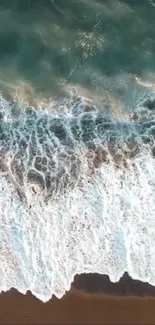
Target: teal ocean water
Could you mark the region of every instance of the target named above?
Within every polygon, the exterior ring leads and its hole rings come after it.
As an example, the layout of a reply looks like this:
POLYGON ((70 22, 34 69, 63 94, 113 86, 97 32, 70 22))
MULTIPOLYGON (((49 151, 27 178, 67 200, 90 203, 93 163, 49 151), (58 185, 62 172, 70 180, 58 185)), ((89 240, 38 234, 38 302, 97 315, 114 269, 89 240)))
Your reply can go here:
POLYGON ((125 78, 130 79, 132 75, 137 75, 147 81, 153 82, 154 78, 154 30, 155 26, 154 17, 154 5, 153 1, 143 0, 145 1, 120 1, 114 0, 104 1, 48 0, 27 0, 23 2, 16 0, 2 0, 0 4, 0 13, 1 17, 0 24, 0 58, 1 80, 2 85, 25 83, 37 90, 42 91, 51 95, 61 88, 62 84, 74 84, 84 86, 94 91, 98 86, 100 90, 107 88, 119 88, 119 96, 124 96, 126 82, 125 78))
POLYGON ((13 287, 24 293, 29 290, 42 301, 48 301, 54 293, 59 299, 69 290, 75 274, 86 273, 108 274, 112 282, 117 282, 124 272, 128 272, 131 277, 155 285, 155 148, 154 144, 155 132, 155 0, 129 0, 123 1, 109 0, 0 0, 0 239, 0 291, 6 291, 13 287))

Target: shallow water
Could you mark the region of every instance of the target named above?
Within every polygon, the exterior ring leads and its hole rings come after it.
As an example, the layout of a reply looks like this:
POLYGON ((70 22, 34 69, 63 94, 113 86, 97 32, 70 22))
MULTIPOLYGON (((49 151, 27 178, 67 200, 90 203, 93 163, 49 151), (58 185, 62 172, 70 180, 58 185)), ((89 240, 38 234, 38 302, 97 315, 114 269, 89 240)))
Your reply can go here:
POLYGON ((1 276, 0 289, 6 291, 12 286, 22 292, 29 290, 41 300, 46 301, 54 294, 60 299, 69 288, 75 274, 86 272, 96 272, 109 275, 112 282, 118 280, 126 270, 134 278, 155 285, 154 245, 155 239, 155 226, 154 217, 155 209, 154 112, 154 104, 148 110, 148 98, 153 104, 155 88, 154 52, 155 10, 154 1, 88 1, 36 0, 18 1, 0 0, 0 85, 1 91, 0 114, 0 127, 6 131, 0 133, 0 221, 1 243, 0 268, 1 276), (84 113, 104 118, 112 123, 111 132, 102 125, 101 132, 96 132, 92 119, 88 129, 84 126, 81 134, 81 120, 84 113), (37 164, 41 164, 41 172, 45 170, 51 173, 48 180, 50 195, 47 190, 47 181, 43 172, 40 179, 34 172, 37 157, 37 164), (71 119, 77 126, 75 139, 69 129, 71 119), (129 132, 129 146, 133 154, 129 155, 125 148, 129 132), (27 122, 28 111, 34 113, 34 117, 27 122), (108 160, 103 157, 103 149, 109 152, 108 160), (58 130, 50 121, 60 121, 58 130), (152 123, 152 130, 145 122, 152 123), (31 167, 31 174, 28 180, 28 171, 31 167), (115 137, 115 146, 110 146, 115 137), (47 139, 43 138, 46 130, 47 139), (44 124, 47 116, 48 122, 44 124))

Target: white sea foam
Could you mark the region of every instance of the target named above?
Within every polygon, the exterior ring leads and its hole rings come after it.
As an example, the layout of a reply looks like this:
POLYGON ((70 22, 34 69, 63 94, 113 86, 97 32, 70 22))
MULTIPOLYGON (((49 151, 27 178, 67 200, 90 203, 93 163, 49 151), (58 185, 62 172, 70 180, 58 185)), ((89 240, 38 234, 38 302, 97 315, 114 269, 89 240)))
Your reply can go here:
POLYGON ((85 272, 97 272, 103 274, 108 274, 113 282, 117 281, 126 270, 134 278, 149 282, 150 284, 155 285, 155 187, 155 160, 146 152, 134 159, 134 166, 130 164, 126 170, 117 169, 111 164, 102 166, 91 179, 84 179, 80 186, 66 196, 60 196, 58 202, 43 203, 41 199, 34 201, 28 194, 30 206, 26 208, 14 191, 13 187, 4 175, 0 175, 0 245, 1 249, 0 258, 0 288, 5 291, 13 287, 24 293, 28 290, 44 302, 50 299, 54 293, 60 299, 69 288, 75 274, 85 272))
MULTIPOLYGON (((15 190, 12 182, 6 173, 0 173, 0 291, 6 291, 13 287, 25 294, 28 289, 37 297, 44 302, 48 301, 53 294, 60 298, 69 290, 75 274, 95 272, 109 275, 112 282, 117 282, 126 270, 133 278, 148 282, 155 286, 155 162, 149 150, 142 148, 141 153, 129 161, 126 168, 117 168, 112 161, 108 164, 103 163, 101 167, 90 174, 88 170, 87 160, 83 160, 83 164, 79 177, 79 182, 73 190, 59 195, 58 199, 52 198, 46 204, 41 194, 34 194, 29 187, 25 188, 26 201, 22 200, 15 190)), ((7 110, 7 122, 11 118, 10 107, 4 100, 0 105, 7 110)), ((81 158, 85 156, 81 150, 81 158)))

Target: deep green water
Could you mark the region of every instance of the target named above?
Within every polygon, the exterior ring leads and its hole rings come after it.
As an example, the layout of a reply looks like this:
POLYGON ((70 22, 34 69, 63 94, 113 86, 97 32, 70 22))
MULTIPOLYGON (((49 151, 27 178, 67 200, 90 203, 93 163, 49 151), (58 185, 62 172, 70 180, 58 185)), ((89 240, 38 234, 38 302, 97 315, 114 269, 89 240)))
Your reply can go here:
POLYGON ((131 74, 136 74, 141 77, 153 81, 155 80, 155 8, 149 0, 128 0, 124 1, 110 0, 8 0, 0 0, 0 78, 1 84, 13 83, 21 80, 29 84, 35 88, 52 94, 64 84, 71 83, 83 85, 93 89, 98 86, 106 88, 119 88, 119 95, 124 96, 126 81, 117 76, 128 76, 131 74), (113 79, 117 79, 117 82, 112 83, 113 79))

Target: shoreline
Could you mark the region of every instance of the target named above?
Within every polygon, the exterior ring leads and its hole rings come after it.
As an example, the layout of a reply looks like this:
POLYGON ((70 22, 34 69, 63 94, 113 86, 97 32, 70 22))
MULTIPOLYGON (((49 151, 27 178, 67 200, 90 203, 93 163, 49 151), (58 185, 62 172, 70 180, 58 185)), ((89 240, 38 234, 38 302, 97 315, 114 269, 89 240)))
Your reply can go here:
POLYGON ((98 273, 90 274, 84 274, 76 275, 74 278, 74 282, 72 283, 72 287, 77 290, 81 290, 81 291, 89 294, 93 294, 100 293, 106 295, 110 297, 112 296, 121 297, 130 297, 128 296, 137 297, 155 297, 155 286, 153 286, 146 282, 141 282, 143 281, 133 279, 129 276, 127 272, 125 272, 118 282, 111 282, 108 275, 96 274, 98 273))
POLYGON ((85 274, 81 275, 77 275, 75 278, 71 288, 60 300, 54 297, 48 303, 43 303, 36 298, 29 292, 24 296, 14 289, 6 292, 7 293, 2 292, 0 296, 0 324, 82 324, 151 324, 155 324, 155 287, 133 280, 126 275, 116 284, 111 283, 108 277, 95 274, 88 275, 85 274), (139 291, 138 287, 143 287, 145 293, 145 297, 135 296, 132 289, 139 291), (99 284, 102 284, 101 277, 103 278, 104 286, 110 291, 103 290, 103 284, 100 288, 99 284), (128 286, 129 291, 125 293, 123 290, 123 284, 128 286), (111 285, 113 291, 107 288, 111 285), (153 293, 154 298, 149 297, 153 293), (152 293, 151 293, 150 288, 151 286, 152 293))

